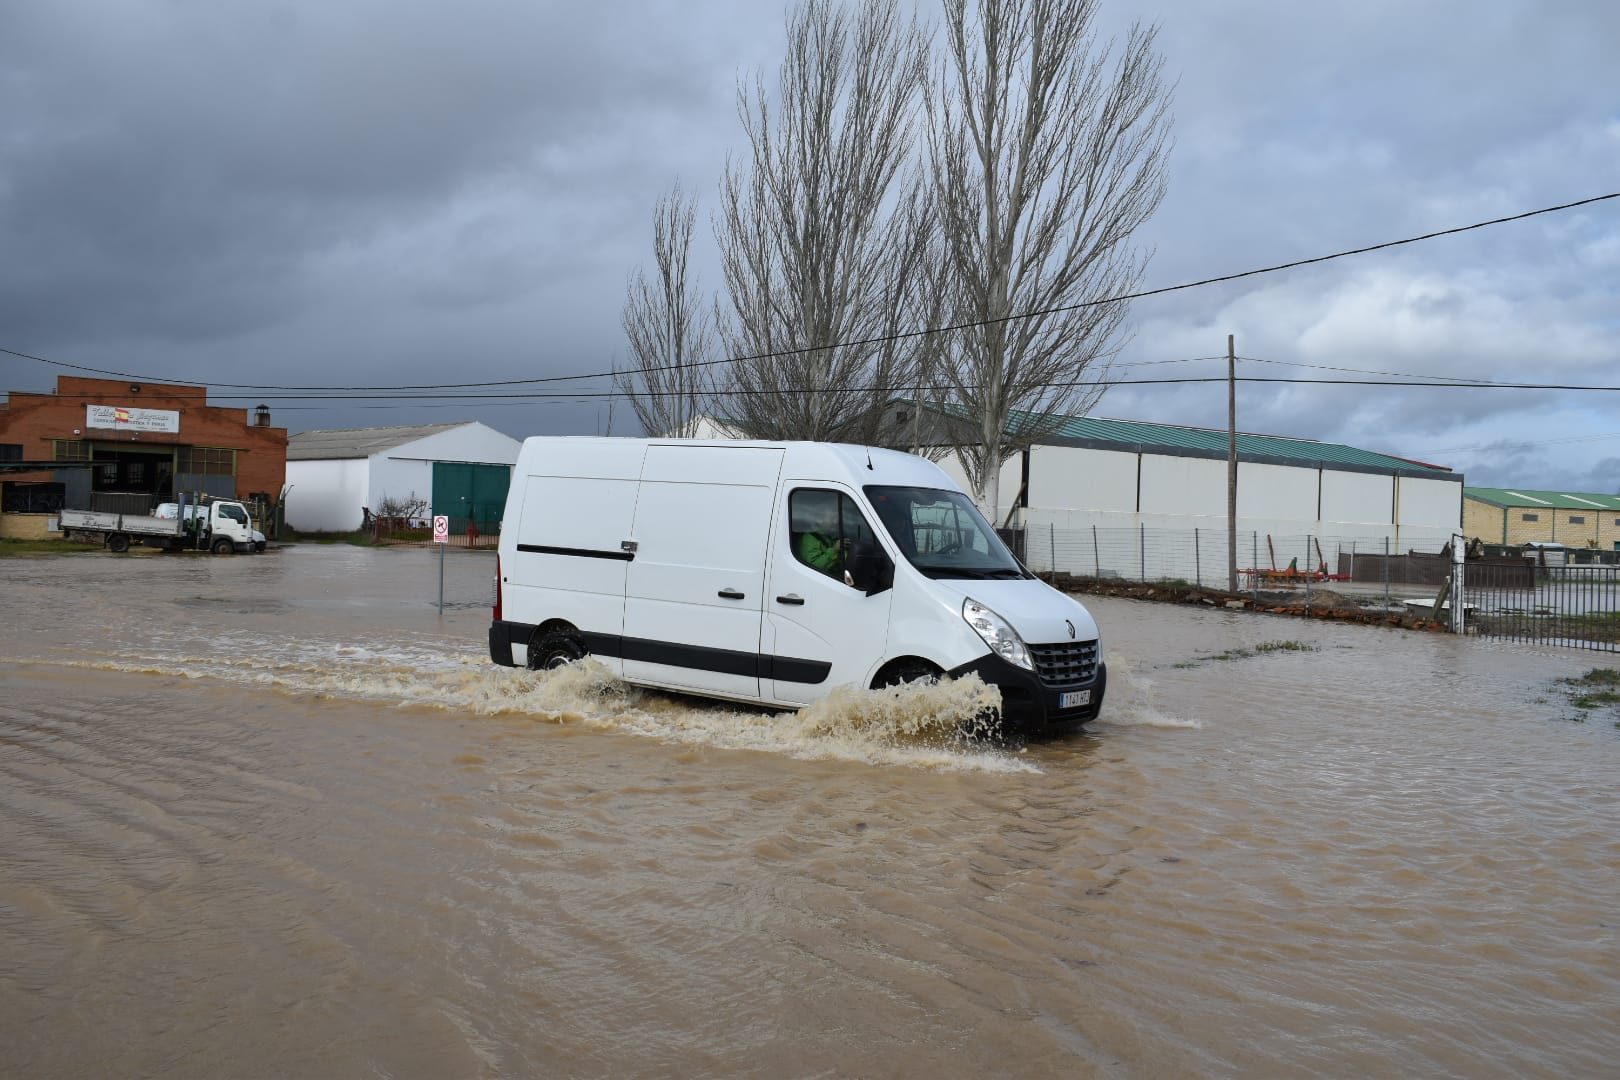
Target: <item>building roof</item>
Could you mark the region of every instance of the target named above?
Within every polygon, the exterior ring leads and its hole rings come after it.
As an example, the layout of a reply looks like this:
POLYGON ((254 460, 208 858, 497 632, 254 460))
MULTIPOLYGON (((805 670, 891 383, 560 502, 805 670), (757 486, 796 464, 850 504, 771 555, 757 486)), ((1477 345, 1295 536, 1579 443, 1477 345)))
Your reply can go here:
POLYGON ((288 461, 364 458, 445 431, 464 426, 471 422, 464 421, 437 424, 312 431, 292 435, 288 437, 287 457, 288 461))
POLYGON ((1506 489, 1466 486, 1464 490, 1464 498, 1504 508, 1552 508, 1578 510, 1620 511, 1620 496, 1594 493, 1579 493, 1522 489, 1506 489))
MULTIPOLYGON (((1086 417, 1064 417, 1054 434, 1040 440, 1041 444, 1074 445, 1111 449, 1146 450, 1203 457, 1228 455, 1228 432, 1224 430, 1086 417)), ((1382 454, 1342 444, 1238 432, 1236 439, 1240 459, 1292 465, 1325 466, 1446 478, 1452 474, 1448 468, 1382 454)))

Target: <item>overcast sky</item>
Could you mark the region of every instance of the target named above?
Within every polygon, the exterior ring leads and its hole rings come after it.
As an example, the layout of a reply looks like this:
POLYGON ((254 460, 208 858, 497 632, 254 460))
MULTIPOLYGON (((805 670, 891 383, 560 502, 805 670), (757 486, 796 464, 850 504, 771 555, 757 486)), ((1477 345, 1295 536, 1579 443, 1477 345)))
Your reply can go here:
MULTIPOLYGON (((736 0, 559 4, 542 0, 227 4, 0 0, 0 345, 55 364, 0 354, 0 390, 49 391, 58 375, 97 369, 144 379, 205 382, 216 405, 267 404, 290 431, 477 419, 514 436, 604 431, 607 405, 534 400, 337 403, 224 384, 325 387, 455 383, 602 372, 625 359, 620 317, 628 273, 649 259, 653 202, 677 180, 700 195, 706 223, 726 156, 745 147, 734 107, 737 78, 780 63, 784 7, 736 0)), ((1303 259, 1620 191, 1620 5, 1611 0, 1300 3, 1295 0, 1102 0, 1107 29, 1156 20, 1168 75, 1178 82, 1168 198, 1140 239, 1153 250, 1146 289, 1303 259)), ((1451 237, 1135 302, 1121 376, 1225 376, 1224 352, 1233 333, 1243 375, 1362 378, 1337 369, 1518 382, 1620 385, 1620 199, 1451 237)), ((1476 485, 1620 491, 1620 393, 1242 384, 1238 393, 1241 430, 1333 441, 1449 466, 1476 485)), ((1225 428, 1226 386, 1117 387, 1094 415, 1225 428)), ((720 284, 706 225, 697 252, 707 288, 720 284)), ((634 433, 634 417, 622 402, 611 416, 614 433, 634 433)))

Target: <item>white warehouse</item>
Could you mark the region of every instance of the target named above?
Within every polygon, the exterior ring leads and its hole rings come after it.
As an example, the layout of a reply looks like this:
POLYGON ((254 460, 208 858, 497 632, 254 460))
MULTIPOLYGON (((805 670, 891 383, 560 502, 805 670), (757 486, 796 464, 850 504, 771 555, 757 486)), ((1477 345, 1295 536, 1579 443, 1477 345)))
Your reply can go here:
MULTIPOLYGON (((1023 527, 1026 560, 1031 567, 1129 576, 1217 580, 1224 576, 1227 558, 1228 432, 1221 430, 1086 417, 1069 417, 1049 436, 1002 467, 997 523, 1023 527)), ((1461 525, 1464 477, 1446 468, 1334 443, 1241 433, 1237 437, 1237 554, 1240 567, 1284 566, 1296 558, 1302 568, 1328 563, 1335 571, 1343 555, 1439 551, 1461 525)), ((898 428, 912 423, 909 403, 898 403, 892 418, 898 428)), ((966 488, 959 462, 948 456, 941 465, 966 488)))
POLYGON ((476 421, 439 424, 302 432, 288 438, 285 507, 287 525, 303 532, 350 531, 361 528, 369 514, 378 514, 384 502, 426 501, 426 514, 450 516, 454 531, 464 531, 467 521, 476 522, 480 532, 495 533, 502 514, 511 472, 521 442, 476 421))

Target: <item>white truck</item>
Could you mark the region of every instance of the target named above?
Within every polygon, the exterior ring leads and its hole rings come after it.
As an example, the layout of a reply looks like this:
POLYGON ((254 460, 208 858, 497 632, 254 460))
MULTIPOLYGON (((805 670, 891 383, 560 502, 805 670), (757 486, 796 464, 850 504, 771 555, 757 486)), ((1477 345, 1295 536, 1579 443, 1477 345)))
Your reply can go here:
POLYGON ((489 652, 497 664, 547 669, 590 654, 627 682, 778 707, 799 708, 823 698, 836 686, 879 687, 921 679, 974 673, 1002 691, 1001 727, 1025 734, 1064 734, 1095 718, 1104 700, 1106 673, 1097 624, 1081 604, 1036 578, 1010 553, 970 500, 936 464, 891 450, 831 444, 538 437, 525 440, 514 470, 500 536, 489 652))
POLYGON ((134 543, 170 550, 202 550, 223 554, 263 550, 261 536, 254 530, 246 507, 240 502, 224 500, 206 500, 200 504, 189 504, 182 515, 179 504, 163 504, 174 509, 168 516, 63 509, 60 513, 60 525, 65 538, 104 542, 112 552, 125 552, 134 543))

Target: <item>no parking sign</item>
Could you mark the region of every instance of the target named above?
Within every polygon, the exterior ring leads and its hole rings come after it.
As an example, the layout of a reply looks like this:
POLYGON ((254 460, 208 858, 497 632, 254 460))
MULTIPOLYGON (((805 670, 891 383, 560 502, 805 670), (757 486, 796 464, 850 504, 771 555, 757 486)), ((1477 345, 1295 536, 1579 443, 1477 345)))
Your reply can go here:
POLYGON ((433 518, 433 539, 436 544, 448 544, 449 529, 448 516, 444 515, 438 515, 433 518))

